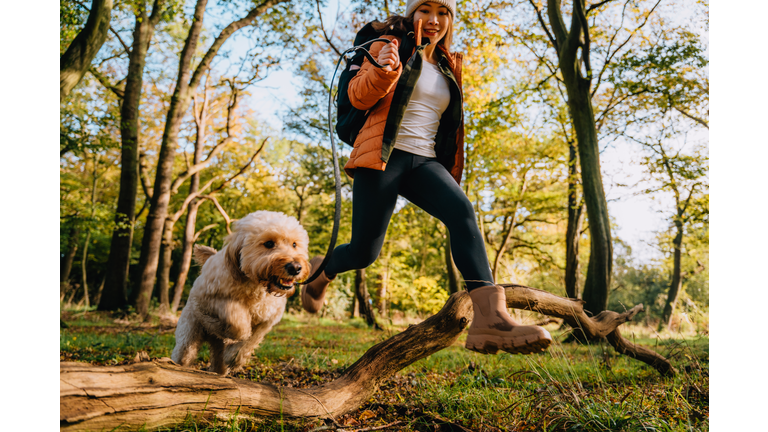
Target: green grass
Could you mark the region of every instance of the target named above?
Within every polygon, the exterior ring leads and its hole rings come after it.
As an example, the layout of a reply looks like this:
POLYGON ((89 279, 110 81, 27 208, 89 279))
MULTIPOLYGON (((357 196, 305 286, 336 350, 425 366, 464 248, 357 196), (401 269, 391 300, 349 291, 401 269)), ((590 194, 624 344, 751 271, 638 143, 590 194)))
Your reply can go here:
MULTIPOLYGON (((472 430, 573 431, 708 431, 708 337, 692 335, 660 339, 649 328, 626 328, 624 335, 654 349, 671 359, 679 372, 675 377, 665 378, 645 364, 618 354, 606 343, 583 345, 556 342, 544 353, 526 356, 514 356, 503 353, 494 356, 477 354, 463 348, 464 335, 456 344, 404 369, 388 380, 359 411, 336 420, 354 430, 402 421, 393 429, 431 431, 440 424, 453 423, 472 430)), ((361 320, 336 321, 299 314, 287 314, 266 338, 246 368, 236 377, 286 386, 303 387, 329 382, 337 377, 370 347, 402 330, 394 325, 381 332, 369 330, 361 320)), ((60 349, 62 360, 107 364, 127 363, 141 349, 154 358, 169 356, 174 344, 173 329, 155 322, 145 326, 123 320, 116 324, 111 316, 90 311, 75 313, 65 311, 62 315, 69 328, 61 330, 60 349)), ((169 431, 308 431, 324 424, 319 420, 286 421, 239 416, 228 419, 191 419, 169 431)), ((205 368, 209 352, 205 348, 200 354, 196 367, 205 368)), ((564 340, 564 335, 550 324, 549 329, 557 341, 564 340)))

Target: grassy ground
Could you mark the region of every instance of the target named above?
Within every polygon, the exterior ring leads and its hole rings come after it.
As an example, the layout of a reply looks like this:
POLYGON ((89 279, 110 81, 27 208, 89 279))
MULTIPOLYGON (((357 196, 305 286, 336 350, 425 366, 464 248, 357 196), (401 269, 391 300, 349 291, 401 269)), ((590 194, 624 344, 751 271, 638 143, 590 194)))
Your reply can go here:
MULTIPOLYGON (((693 335, 658 335, 646 328, 623 326, 623 333, 671 358, 679 373, 673 378, 664 378, 645 364, 619 355, 606 343, 586 346, 559 342, 566 337, 554 324, 549 329, 556 341, 546 353, 526 356, 504 354, 485 356, 463 349, 464 335, 455 345, 411 365, 394 376, 359 410, 336 421, 346 429, 318 420, 292 421, 241 418, 231 421, 191 419, 171 431, 276 431, 363 430, 394 423, 388 430, 421 431, 452 430, 579 431, 679 431, 708 430, 708 337, 693 335)), ((306 387, 330 381, 337 377, 370 347, 402 330, 406 326, 391 325, 384 331, 370 331, 360 319, 340 322, 302 315, 286 315, 267 337, 243 373, 236 377, 292 387, 306 387)), ((69 327, 60 332, 60 360, 113 365, 127 363, 140 351, 146 351, 151 358, 169 357, 174 344, 174 327, 157 322, 141 324, 95 312, 64 310, 61 317, 69 327)), ((207 367, 208 351, 204 347, 196 367, 207 367)))

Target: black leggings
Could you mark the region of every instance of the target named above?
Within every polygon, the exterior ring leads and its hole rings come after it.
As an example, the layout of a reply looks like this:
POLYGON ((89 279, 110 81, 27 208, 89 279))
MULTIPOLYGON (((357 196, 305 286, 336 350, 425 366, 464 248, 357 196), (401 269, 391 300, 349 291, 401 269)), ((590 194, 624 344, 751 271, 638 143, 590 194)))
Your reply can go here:
POLYGON ((472 204, 448 171, 434 158, 429 158, 394 149, 384 171, 362 168, 356 168, 353 186, 353 211, 351 241, 335 248, 325 271, 328 276, 354 269, 366 268, 376 260, 384 243, 386 231, 399 194, 444 223, 449 231, 454 262, 464 277, 468 290, 494 284, 487 256, 472 204))

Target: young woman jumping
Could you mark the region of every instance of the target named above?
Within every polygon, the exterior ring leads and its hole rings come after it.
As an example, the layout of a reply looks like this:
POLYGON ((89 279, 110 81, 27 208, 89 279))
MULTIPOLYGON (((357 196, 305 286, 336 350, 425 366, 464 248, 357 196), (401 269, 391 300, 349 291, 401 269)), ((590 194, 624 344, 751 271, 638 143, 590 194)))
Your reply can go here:
MULTIPOLYGON (((462 107, 462 54, 450 52, 456 8, 456 0, 407 0, 405 16, 392 15, 383 23, 375 23, 376 30, 384 32, 391 43, 375 42, 369 52, 384 68, 376 68, 366 58, 357 74, 349 83, 348 94, 352 105, 359 110, 371 110, 356 140, 344 172, 354 178, 352 230, 350 242, 336 247, 323 273, 315 280, 301 289, 302 308, 314 314, 322 307, 326 289, 338 273, 368 267, 379 255, 398 196, 402 196, 445 224, 450 233, 453 258, 464 279, 473 303, 474 316, 465 347, 476 352, 495 354, 499 350, 524 354, 542 351, 552 342, 549 333, 541 327, 520 325, 507 312, 505 290, 494 283, 487 256, 472 204, 459 186, 464 164, 464 129, 462 107), (403 37, 413 38, 415 47, 410 59, 400 59, 398 50, 403 37)), ((323 257, 317 256, 310 261, 313 268, 321 264, 323 257)))

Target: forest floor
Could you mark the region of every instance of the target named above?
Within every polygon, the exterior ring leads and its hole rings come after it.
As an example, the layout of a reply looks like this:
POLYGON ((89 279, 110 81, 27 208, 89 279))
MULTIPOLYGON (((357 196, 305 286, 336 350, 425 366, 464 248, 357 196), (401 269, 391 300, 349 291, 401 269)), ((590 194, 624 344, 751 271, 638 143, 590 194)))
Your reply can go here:
MULTIPOLYGON (((331 421, 248 418, 234 418, 229 421, 188 418, 186 422, 166 431, 317 431, 324 430, 353 431, 390 430, 413 431, 703 431, 709 430, 709 335, 657 335, 651 328, 622 325, 622 334, 661 353, 672 361, 679 373, 667 379, 645 364, 618 354, 606 342, 587 345, 561 342, 568 336, 554 323, 547 327, 555 341, 546 352, 532 355, 482 355, 464 349, 465 334, 452 346, 417 362, 395 374, 357 411, 338 419, 335 426, 331 421)), ((286 314, 283 319, 268 335, 243 372, 235 377, 289 387, 308 387, 333 380, 372 346, 403 330, 408 323, 390 323, 384 331, 370 330, 360 318, 341 322, 300 314, 286 314)), ((95 311, 63 309, 61 317, 68 327, 60 330, 60 360, 86 362, 99 365, 129 364, 139 351, 144 351, 153 359, 170 356, 174 343, 174 326, 157 320, 142 323, 95 311)), ((207 368, 208 349, 203 347, 196 368, 207 368)))

